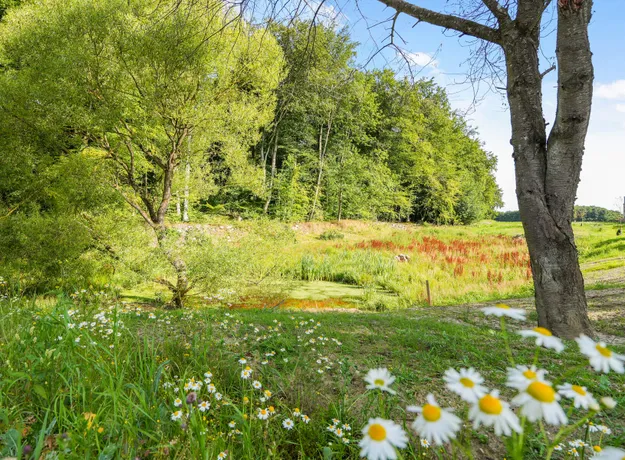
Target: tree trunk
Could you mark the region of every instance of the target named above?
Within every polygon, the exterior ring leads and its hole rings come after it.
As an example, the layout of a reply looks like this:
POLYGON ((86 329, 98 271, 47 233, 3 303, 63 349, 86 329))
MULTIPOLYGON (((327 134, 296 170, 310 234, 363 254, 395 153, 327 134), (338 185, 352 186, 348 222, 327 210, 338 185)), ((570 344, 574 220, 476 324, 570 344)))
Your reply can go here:
POLYGON ((267 214, 272 197, 275 177, 276 173, 277 150, 278 146, 278 130, 277 125, 274 134, 274 143, 272 151, 272 155, 271 172, 270 178, 269 189, 267 199, 264 206, 264 213, 267 214))
POLYGON ((170 246, 167 235, 167 229, 163 224, 154 228, 159 246, 165 256, 174 269, 177 277, 176 284, 173 284, 166 280, 162 279, 156 280, 160 283, 168 287, 172 293, 172 297, 167 308, 174 309, 184 308, 184 298, 191 288, 188 278, 186 264, 183 259, 177 256, 174 249, 170 246))
POLYGON ((588 319, 583 279, 580 268, 571 224, 589 116, 592 93, 592 66, 587 31, 591 2, 587 0, 582 7, 562 7, 562 0, 558 7, 558 25, 557 50, 559 69, 557 118, 548 141, 542 109, 542 78, 538 66, 538 26, 528 33, 517 27, 503 31, 503 45, 506 56, 508 79, 508 100, 510 106, 518 204, 529 250, 539 324, 561 337, 570 338, 593 332, 588 319))
POLYGON ((319 142, 319 154, 318 175, 315 188, 315 192, 310 214, 309 216, 309 220, 313 220, 315 214, 316 206, 318 202, 322 179, 323 170, 324 162, 327 151, 328 142, 330 134, 332 123, 332 117, 330 117, 327 126, 325 141, 323 135, 323 125, 320 129, 319 142))

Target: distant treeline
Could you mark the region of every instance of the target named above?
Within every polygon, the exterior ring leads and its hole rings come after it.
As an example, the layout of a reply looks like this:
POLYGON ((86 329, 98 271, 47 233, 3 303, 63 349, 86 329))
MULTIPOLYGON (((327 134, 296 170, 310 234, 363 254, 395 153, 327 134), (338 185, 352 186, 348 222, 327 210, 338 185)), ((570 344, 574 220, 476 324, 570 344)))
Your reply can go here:
MULTIPOLYGON (((613 210, 595 206, 575 206, 574 213, 574 221, 581 222, 581 221, 602 222, 618 222, 624 218, 621 213, 613 210)), ((519 211, 505 211, 497 214, 495 218, 496 221, 507 222, 521 222, 519 211)))

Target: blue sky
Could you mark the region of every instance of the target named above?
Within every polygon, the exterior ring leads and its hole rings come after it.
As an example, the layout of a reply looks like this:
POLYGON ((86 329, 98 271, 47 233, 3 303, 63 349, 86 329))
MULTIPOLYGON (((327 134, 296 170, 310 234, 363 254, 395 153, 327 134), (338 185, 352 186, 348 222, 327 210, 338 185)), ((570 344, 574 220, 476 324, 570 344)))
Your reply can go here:
MULTIPOLYGON (((592 113, 577 202, 586 205, 596 205, 614 209, 625 194, 625 69, 623 29, 625 25, 625 0, 595 0, 594 12, 590 28, 591 45, 595 70, 595 88, 592 113)), ((466 41, 437 27, 422 23, 414 26, 415 20, 401 14, 395 27, 405 42, 396 37, 396 42, 414 62, 412 70, 422 77, 431 77, 447 89, 453 107, 466 113, 472 125, 477 129, 486 149, 493 152, 498 158, 497 180, 503 191, 504 209, 509 210, 517 209, 512 151, 509 141, 510 135, 509 114, 502 94, 488 93, 478 105, 472 104, 473 92, 470 85, 458 84, 463 80, 471 50, 466 41)), ((340 21, 349 27, 354 40, 360 42, 358 60, 363 63, 387 40, 390 23, 376 24, 392 16, 393 10, 386 8, 376 0, 347 0, 341 3, 327 4, 327 14, 339 17, 340 21)), ((556 93, 556 72, 551 72, 544 80, 544 108, 547 122, 552 122, 555 111, 556 93)), ((374 57, 368 67, 406 67, 402 59, 396 59, 396 52, 388 49, 374 57)), ((544 56, 549 59, 555 57, 555 35, 551 34, 543 38, 542 45, 544 56)), ((446 2, 442 0, 411 0, 417 5, 443 12, 446 2)), ((546 58, 543 64, 545 68, 549 66, 546 58)))

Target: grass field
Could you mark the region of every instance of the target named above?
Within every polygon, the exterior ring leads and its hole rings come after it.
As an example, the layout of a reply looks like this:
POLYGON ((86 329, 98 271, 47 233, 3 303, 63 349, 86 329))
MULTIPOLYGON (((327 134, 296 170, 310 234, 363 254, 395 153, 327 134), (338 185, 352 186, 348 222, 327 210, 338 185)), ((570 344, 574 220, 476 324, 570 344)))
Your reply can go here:
MULTIPOLYGON (((84 294, 75 299, 61 298, 44 302, 17 300, 0 302, 2 321, 0 355, 3 364, 0 388, 1 456, 14 456, 32 448, 36 458, 214 458, 226 450, 231 458, 358 458, 360 430, 370 416, 382 415, 408 425, 415 416, 405 411, 407 404, 422 404, 427 393, 433 392, 442 404, 457 406, 463 415, 463 405, 444 388, 442 374, 448 367, 475 367, 483 374, 489 388, 500 388, 507 400, 514 393, 504 387, 506 363, 504 342, 496 324, 476 310, 444 316, 431 309, 382 313, 318 313, 271 310, 228 310, 207 308, 188 312, 168 312, 120 304, 104 296, 84 294), (396 377, 397 396, 384 397, 365 390, 363 376, 373 367, 387 367, 396 377), (189 410, 184 383, 204 380, 208 371, 216 393, 205 383, 198 392, 198 401, 211 402, 208 411, 189 410), (326 429, 335 418, 351 427, 340 437, 326 429), (267 420, 257 419, 258 410, 273 407, 275 413, 267 420), (251 366, 253 379, 244 380, 239 376, 244 366, 251 366), (310 418, 309 424, 292 415, 297 409, 310 418), (288 418, 296 422, 293 430, 286 430, 281 424, 288 418), (171 420, 176 410, 182 410, 182 420, 171 420), (262 390, 252 388, 252 380, 262 382, 262 390), (177 408, 175 398, 181 398, 182 406, 177 408), (263 390, 272 392, 269 399, 263 390)), ((596 375, 585 364, 574 343, 569 343, 561 356, 551 351, 541 351, 541 363, 553 378, 580 364, 581 369, 569 377, 598 395, 611 395, 620 402, 616 409, 599 414, 595 422, 609 426, 614 434, 602 440, 613 445, 625 444, 625 377, 596 375)), ((482 458, 499 458, 504 445, 485 430, 474 430, 466 425, 461 437, 482 458)), ((531 343, 512 334, 511 345, 517 363, 531 363, 535 350, 531 343)), ((539 433, 533 433, 525 458, 544 458, 545 450, 539 433)), ((403 458, 438 457, 434 450, 422 448, 415 437, 403 458)), ((583 429, 570 438, 583 437, 583 429)), ((531 326, 531 322, 513 327, 531 326)))
MULTIPOLYGON (((526 254, 517 225, 486 223, 477 226, 443 228, 349 222, 338 224, 300 224, 292 229, 296 238, 275 255, 280 264, 281 288, 264 297, 239 295, 229 291, 196 294, 188 311, 161 310, 149 283, 119 298, 117 289, 79 291, 70 296, 59 291, 38 297, 4 296, 0 302, 0 458, 68 459, 81 458, 187 458, 282 459, 358 459, 361 431, 371 417, 390 419, 402 425, 411 438, 400 458, 465 458, 496 459, 504 458, 504 442, 482 426, 476 430, 467 420, 468 406, 446 388, 442 377, 447 369, 474 367, 482 374, 489 389, 498 388, 506 401, 516 394, 506 386, 507 341, 516 364, 540 363, 552 381, 583 385, 597 397, 612 396, 618 404, 613 410, 602 409, 592 421, 609 427, 611 435, 587 432, 585 424, 558 439, 556 428, 528 430, 522 458, 546 459, 549 442, 565 444, 552 458, 574 458, 567 442, 582 438, 591 445, 625 446, 625 375, 594 373, 574 342, 566 342, 562 353, 536 348, 531 340, 521 338, 515 331, 534 327, 536 318, 531 301, 512 298, 508 303, 527 312, 527 321, 509 321, 509 336, 502 335, 498 321, 484 315, 475 305, 454 306, 472 301, 530 294, 526 254), (463 421, 457 444, 442 448, 426 447, 410 426, 415 417, 406 406, 424 404, 428 393, 433 393, 441 405, 454 407, 463 421), (385 366, 395 377, 396 396, 366 389, 364 378, 370 369, 385 366), (423 307, 423 293, 418 289, 404 291, 404 286, 416 285, 430 279, 437 307, 423 307), (408 263, 393 260, 398 253, 409 255, 408 263), (331 240, 319 236, 332 231, 331 240), (241 378, 249 365, 249 378, 241 378)), ((613 225, 576 225, 586 275, 595 273, 602 287, 619 285, 623 240, 615 239, 613 225), (605 273, 618 273, 606 283, 605 273)), ((624 290, 612 288, 588 293, 593 326, 614 352, 625 353, 624 290)), ((561 401, 571 419, 578 420, 588 413, 561 401)))
MULTIPOLYGON (((533 295, 529 257, 520 223, 506 223, 487 221, 469 226, 421 226, 406 224, 366 223, 355 221, 344 221, 337 223, 304 223, 291 226, 289 237, 268 254, 264 255, 265 263, 277 267, 273 277, 283 281, 276 293, 276 285, 264 292, 273 292, 265 300, 262 294, 233 296, 232 300, 239 305, 251 304, 274 305, 291 297, 303 300, 302 292, 310 291, 310 300, 346 299, 357 307, 376 311, 427 305, 426 280, 430 283, 432 305, 451 305, 516 297, 529 297, 533 295), (408 261, 397 261, 398 254, 408 256, 408 261), (346 285, 360 288, 358 294, 346 285)), ((616 237, 617 224, 589 223, 575 223, 574 227, 582 266, 589 289, 625 286, 625 237, 616 237)), ((214 239, 232 241, 232 233, 263 235, 263 228, 244 222, 225 235, 215 234, 214 239)))

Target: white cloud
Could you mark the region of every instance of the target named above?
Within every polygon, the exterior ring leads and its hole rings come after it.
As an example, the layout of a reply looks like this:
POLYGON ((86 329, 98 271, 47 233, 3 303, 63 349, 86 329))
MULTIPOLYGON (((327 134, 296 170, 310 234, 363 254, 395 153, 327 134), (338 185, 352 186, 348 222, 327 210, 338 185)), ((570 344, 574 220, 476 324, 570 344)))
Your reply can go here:
POLYGON ((618 112, 622 112, 625 113, 625 104, 617 104, 616 107, 615 107, 618 112))
POLYGON ((423 52, 410 52, 402 50, 401 54, 398 50, 398 53, 412 65, 416 65, 422 67, 426 67, 437 68, 439 63, 433 56, 427 53, 423 52))
POLYGON ((303 15, 305 17, 315 17, 316 21, 317 21, 328 26, 341 26, 347 23, 349 19, 344 13, 333 6, 334 5, 327 4, 317 0, 309 0, 305 2, 307 8, 303 15))
POLYGON ((617 80, 613 82, 608 84, 602 84, 598 86, 595 93, 597 97, 607 99, 621 99, 625 100, 625 80, 617 80))

